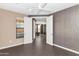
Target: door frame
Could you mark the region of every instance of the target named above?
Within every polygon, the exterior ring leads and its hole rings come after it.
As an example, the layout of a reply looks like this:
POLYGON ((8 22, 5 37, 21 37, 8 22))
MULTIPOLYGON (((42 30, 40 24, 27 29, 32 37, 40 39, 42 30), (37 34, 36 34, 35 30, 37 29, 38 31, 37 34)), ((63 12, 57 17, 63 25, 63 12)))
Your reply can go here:
POLYGON ((53 15, 51 15, 47 17, 46 20, 46 43, 53 46, 54 42, 53 44, 54 40, 53 42, 53 15), (52 39, 52 43, 49 41, 48 43, 47 39, 48 41, 47 36, 47 31, 48 33, 47 28, 47 23, 48 17, 52 17, 49 19, 52 19, 52 25, 51 23, 52 29, 52 34, 51 32, 52 38, 51 41, 52 39))
MULTIPOLYGON (((43 17, 46 18, 46 23, 48 18, 48 17, 52 16, 52 27, 53 25, 53 15, 48 15, 50 16, 43 16, 31 17, 32 18, 36 18, 41 17, 39 18, 43 17)), ((52 28, 52 44, 50 44, 48 45, 53 45, 53 26, 52 28)), ((46 42, 47 40, 47 22, 46 24, 46 42)), ((33 35, 33 27, 32 29, 32 37, 33 35)), ((45 43, 49 44, 47 42, 45 43)))

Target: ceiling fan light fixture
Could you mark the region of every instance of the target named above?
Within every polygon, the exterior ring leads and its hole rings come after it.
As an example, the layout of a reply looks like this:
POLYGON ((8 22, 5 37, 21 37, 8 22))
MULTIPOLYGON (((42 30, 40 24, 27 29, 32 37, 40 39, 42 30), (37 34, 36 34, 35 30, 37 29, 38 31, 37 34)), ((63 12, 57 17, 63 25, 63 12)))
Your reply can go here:
POLYGON ((40 9, 42 8, 42 4, 41 2, 38 6, 39 10, 40 9))
POLYGON ((44 8, 47 4, 48 3, 40 3, 39 5, 39 9, 40 9, 44 8))

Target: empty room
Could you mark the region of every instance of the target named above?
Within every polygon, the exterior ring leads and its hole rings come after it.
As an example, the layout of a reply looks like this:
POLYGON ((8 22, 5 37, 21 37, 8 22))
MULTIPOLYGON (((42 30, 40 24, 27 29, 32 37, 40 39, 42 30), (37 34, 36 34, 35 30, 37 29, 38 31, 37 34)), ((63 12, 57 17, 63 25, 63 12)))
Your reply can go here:
POLYGON ((0 56, 79 56, 79 4, 75 3, 0 3, 0 56))

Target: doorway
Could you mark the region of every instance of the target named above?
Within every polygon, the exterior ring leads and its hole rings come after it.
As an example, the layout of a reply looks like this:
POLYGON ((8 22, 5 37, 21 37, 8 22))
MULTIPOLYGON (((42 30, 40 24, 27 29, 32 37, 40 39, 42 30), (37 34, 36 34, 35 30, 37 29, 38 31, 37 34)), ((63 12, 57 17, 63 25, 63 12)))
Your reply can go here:
POLYGON ((42 45, 46 44, 46 18, 33 18, 33 37, 32 35, 33 39, 33 42, 37 44, 37 45, 40 44, 40 45, 44 44, 42 45))
POLYGON ((46 24, 36 24, 36 36, 39 36, 41 34, 46 35, 46 24))
MULTIPOLYGON (((45 17, 24 17, 24 44, 26 44, 31 43, 37 39, 35 38, 39 36, 37 36, 36 35, 36 31, 38 34, 39 35, 39 34, 36 29, 37 29, 37 25, 35 24, 41 24, 41 25, 39 26, 44 27, 42 26, 41 26, 43 24, 47 24, 45 25, 44 25, 46 28, 47 29, 43 31, 46 31, 44 32, 45 36, 41 36, 41 37, 45 37, 46 42, 45 40, 45 42, 50 45, 53 45, 53 15, 45 17), (33 19, 34 19, 34 20, 33 21, 33 19), (27 38, 28 38, 28 39, 27 40, 27 38)), ((38 43, 39 43, 39 42, 38 41, 38 43)))

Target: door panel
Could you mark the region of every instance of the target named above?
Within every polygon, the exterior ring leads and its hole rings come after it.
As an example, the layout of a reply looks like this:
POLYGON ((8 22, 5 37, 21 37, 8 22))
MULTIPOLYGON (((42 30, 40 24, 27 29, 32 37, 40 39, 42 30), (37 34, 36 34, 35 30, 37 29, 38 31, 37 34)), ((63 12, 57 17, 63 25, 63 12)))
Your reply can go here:
POLYGON ((26 17, 24 17, 24 44, 32 43, 32 18, 26 17))
POLYGON ((46 33, 47 31, 46 36, 46 43, 52 45, 53 45, 53 15, 48 17, 47 16, 46 25, 46 33))

